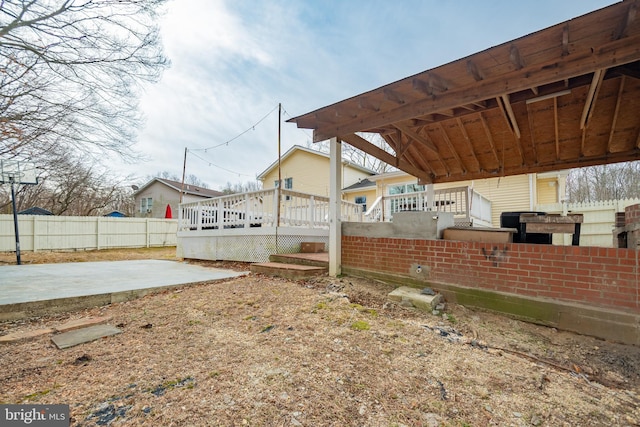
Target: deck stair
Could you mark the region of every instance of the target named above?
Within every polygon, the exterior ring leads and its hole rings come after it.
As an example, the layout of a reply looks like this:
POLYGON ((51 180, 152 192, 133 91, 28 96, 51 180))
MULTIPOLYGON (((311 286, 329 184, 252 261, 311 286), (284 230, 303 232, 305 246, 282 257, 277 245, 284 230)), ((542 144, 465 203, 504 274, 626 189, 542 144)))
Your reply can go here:
POLYGON ((328 253, 324 252, 318 253, 304 253, 282 254, 271 255, 269 258, 270 262, 264 263, 256 263, 251 265, 251 271, 254 273, 259 273, 271 276, 281 277, 293 280, 300 280, 315 276, 324 274, 328 272, 328 253))

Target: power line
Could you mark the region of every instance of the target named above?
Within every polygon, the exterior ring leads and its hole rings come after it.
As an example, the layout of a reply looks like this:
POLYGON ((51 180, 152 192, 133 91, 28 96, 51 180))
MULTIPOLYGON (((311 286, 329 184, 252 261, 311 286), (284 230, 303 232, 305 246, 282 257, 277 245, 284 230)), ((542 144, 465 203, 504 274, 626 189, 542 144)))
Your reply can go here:
POLYGON ((251 175, 249 175, 233 171, 220 166, 215 164, 193 152, 192 150, 187 149, 187 152, 190 153, 197 158, 207 163, 210 167, 212 166, 228 172, 232 173, 236 175, 241 176, 251 177, 251 175))
POLYGON ((236 136, 224 142, 214 146, 202 149, 196 149, 192 150, 202 151, 206 151, 214 149, 228 144, 239 138, 248 132, 252 130, 263 121, 277 109, 279 108, 277 104, 272 110, 259 120, 250 127, 236 136))

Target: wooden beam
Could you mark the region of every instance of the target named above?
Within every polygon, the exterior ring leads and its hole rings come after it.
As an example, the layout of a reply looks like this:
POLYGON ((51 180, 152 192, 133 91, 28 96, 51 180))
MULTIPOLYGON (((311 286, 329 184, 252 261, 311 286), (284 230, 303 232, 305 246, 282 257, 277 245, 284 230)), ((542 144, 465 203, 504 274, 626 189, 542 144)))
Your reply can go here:
POLYGON ((416 132, 409 127, 398 123, 392 125, 400 130, 410 138, 420 143, 437 155, 440 156, 437 148, 432 141, 416 132))
POLYGON ((534 114, 532 113, 531 104, 526 104, 528 121, 529 124, 531 145, 533 153, 533 157, 534 163, 538 163, 537 153, 535 139, 535 125, 534 114))
POLYGON ((427 74, 427 82, 419 78, 414 78, 412 81, 412 85, 413 89, 421 92, 429 96, 435 97, 437 94, 437 92, 444 92, 448 90, 449 84, 443 78, 431 72, 427 74))
POLYGON ((413 166, 419 169, 425 170, 430 175, 435 177, 435 173, 430 165, 429 161, 426 159, 424 157, 414 144, 411 144, 407 150, 409 155, 407 161, 413 166))
POLYGON ((413 89, 421 92, 429 96, 434 96, 433 91, 431 87, 424 81, 420 79, 416 78, 415 77, 412 81, 412 85, 413 89))
POLYGON ((560 159, 559 135, 558 107, 557 98, 557 97, 553 97, 554 109, 554 120, 555 140, 556 156, 556 160, 560 159))
MULTIPOLYGON (((511 121, 506 105, 509 105, 509 109, 513 115, 513 111, 511 108, 511 103, 508 102, 509 100, 507 96, 507 104, 504 104, 504 100, 502 96, 495 99, 502 112, 502 116, 510 129, 514 139, 515 145, 518 150, 522 164, 525 164, 524 153, 520 139, 520 129, 515 125, 511 121)), ((504 157, 504 150, 502 154, 504 157)))
POLYGON ((480 70, 477 66, 472 60, 468 60, 466 64, 467 66, 467 70, 473 77, 477 82, 484 80, 484 79, 483 75, 480 70))
POLYGON ((637 11, 637 6, 635 2, 629 1, 629 7, 626 14, 623 18, 613 38, 617 40, 628 36, 628 29, 635 19, 637 11))
POLYGON ((475 161, 476 165, 476 169, 479 170, 481 169, 480 163, 476 154, 470 138, 462 121, 460 118, 456 118, 456 121, 465 140, 468 146, 472 156, 475 161))
POLYGON ((380 105, 375 105, 366 97, 360 97, 358 100, 358 108, 366 110, 368 110, 376 112, 380 111, 380 105))
POLYGON ((625 76, 623 75, 620 81, 620 83, 616 101, 616 105, 614 110, 611 128, 609 138, 607 145, 607 153, 611 153, 612 151, 611 149, 617 121, 619 111, 623 92, 625 84, 625 76))
POLYGON ((490 147, 495 159, 496 163, 498 164, 498 168, 502 167, 498 155, 495 147, 495 143, 494 143, 492 134, 487 122, 482 113, 480 111, 479 116, 482 124, 490 147))
POLYGON ((397 128, 396 133, 397 144, 396 156, 398 159, 402 158, 402 157, 406 151, 413 142, 411 139, 408 139, 407 143, 403 143, 402 140, 402 132, 398 129, 397 128))
POLYGON ((569 55, 569 25, 568 23, 563 27, 562 38, 562 55, 563 57, 569 55))
POLYGON ((605 71, 604 69, 599 69, 594 72, 592 79, 592 82, 589 89, 583 110, 580 122, 580 129, 584 129, 588 124, 588 120, 595 105, 595 101, 597 97, 598 92, 604 77, 605 71))
POLYGON ((501 96, 507 88, 511 93, 529 89, 532 85, 541 86, 588 73, 596 70, 640 60, 640 34, 605 44, 579 53, 575 52, 563 58, 559 58, 543 63, 532 63, 519 70, 504 73, 475 83, 457 87, 439 95, 436 100, 426 97, 390 110, 379 111, 366 117, 346 122, 333 126, 320 126, 314 133, 314 138, 328 139, 333 136, 347 134, 383 126, 387 124, 402 121, 471 103, 501 96))
POLYGON ((463 174, 466 174, 467 171, 465 166, 456 150, 441 123, 437 123, 444 140, 447 145, 453 156, 456 160, 463 174))
POLYGON ((520 69, 524 68, 525 65, 523 60, 520 54, 519 50, 515 44, 512 44, 510 48, 509 58, 516 68, 516 70, 520 70, 520 69))
POLYGON ((405 99, 398 92, 393 90, 389 88, 385 88, 383 91, 385 99, 390 101, 401 105, 406 103, 405 99))
MULTIPOLYGON (((346 134, 348 135, 341 136, 340 139, 357 148, 389 164, 396 164, 396 157, 367 141, 363 138, 355 134, 346 134)), ((417 168, 404 161, 399 159, 398 162, 398 168, 426 182, 433 182, 433 176, 428 174, 424 171, 417 168)))
POLYGON ((508 94, 504 94, 497 98, 498 103, 510 126, 513 132, 517 139, 521 139, 521 135, 519 127, 517 123, 516 118, 511 105, 508 94))

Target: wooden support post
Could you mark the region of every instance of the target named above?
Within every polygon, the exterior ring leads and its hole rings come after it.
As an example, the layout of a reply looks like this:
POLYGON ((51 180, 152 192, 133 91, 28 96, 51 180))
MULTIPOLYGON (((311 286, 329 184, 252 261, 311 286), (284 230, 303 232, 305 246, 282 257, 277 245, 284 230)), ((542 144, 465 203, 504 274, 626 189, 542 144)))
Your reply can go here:
POLYGON ((341 141, 334 137, 330 141, 330 193, 329 216, 329 275, 334 277, 341 274, 341 218, 340 214, 341 210, 341 183, 342 179, 341 174, 341 141))

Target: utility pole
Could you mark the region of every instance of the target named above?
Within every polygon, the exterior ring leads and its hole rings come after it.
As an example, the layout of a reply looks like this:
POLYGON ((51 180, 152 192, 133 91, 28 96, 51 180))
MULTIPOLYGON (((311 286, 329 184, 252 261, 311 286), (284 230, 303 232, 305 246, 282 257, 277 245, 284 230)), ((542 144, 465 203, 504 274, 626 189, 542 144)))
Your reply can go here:
POLYGON ((183 168, 182 181, 180 194, 179 203, 182 203, 183 199, 184 189, 185 178, 186 168, 186 164, 187 152, 188 150, 186 146, 185 148, 184 155, 183 168))
POLYGON ((15 194, 15 177, 10 177, 11 185, 12 206, 14 223, 15 241, 17 265, 21 265, 21 256, 20 247, 19 230, 16 205, 15 194))

